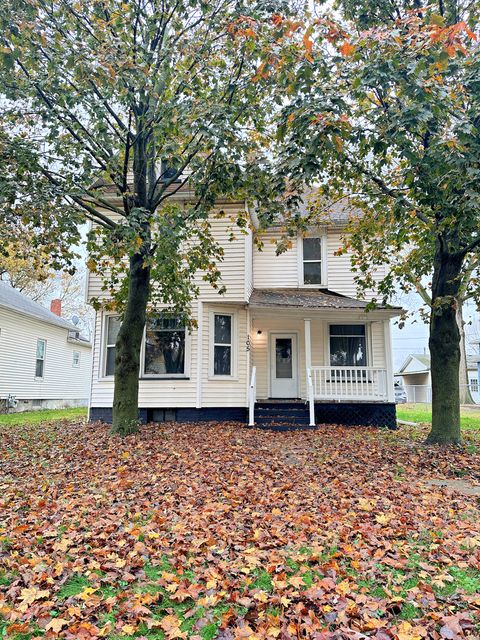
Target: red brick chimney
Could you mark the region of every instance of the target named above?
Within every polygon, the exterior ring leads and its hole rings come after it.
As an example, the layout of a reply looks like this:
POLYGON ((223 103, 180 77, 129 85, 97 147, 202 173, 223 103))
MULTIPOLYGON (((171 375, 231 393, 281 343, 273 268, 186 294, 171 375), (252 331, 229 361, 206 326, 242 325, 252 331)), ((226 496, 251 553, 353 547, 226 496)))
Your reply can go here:
POLYGON ((62 313, 62 304, 61 299, 56 298, 58 299, 53 299, 50 304, 50 311, 56 315, 60 317, 61 317, 62 313))

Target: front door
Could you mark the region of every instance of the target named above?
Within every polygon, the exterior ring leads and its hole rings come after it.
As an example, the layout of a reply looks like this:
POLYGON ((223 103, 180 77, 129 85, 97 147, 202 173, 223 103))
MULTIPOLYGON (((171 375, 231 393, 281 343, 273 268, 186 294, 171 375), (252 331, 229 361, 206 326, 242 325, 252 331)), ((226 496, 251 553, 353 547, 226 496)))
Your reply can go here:
POLYGON ((294 398, 298 397, 297 358, 297 339, 295 334, 279 333, 271 334, 270 356, 271 376, 271 392, 270 394, 272 398, 294 398))

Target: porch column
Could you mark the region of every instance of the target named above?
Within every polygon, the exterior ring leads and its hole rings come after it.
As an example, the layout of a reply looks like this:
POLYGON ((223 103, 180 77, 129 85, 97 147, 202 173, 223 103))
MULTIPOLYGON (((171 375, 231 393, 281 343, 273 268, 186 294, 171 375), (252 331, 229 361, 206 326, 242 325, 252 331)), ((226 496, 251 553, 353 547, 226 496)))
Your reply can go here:
POLYGON ((388 319, 383 321, 385 358, 387 381, 387 398, 388 402, 395 402, 394 383, 393 361, 392 352, 391 330, 390 319, 388 319))
POLYGON ((304 327, 305 349, 305 361, 306 369, 311 368, 311 320, 304 318, 304 327))

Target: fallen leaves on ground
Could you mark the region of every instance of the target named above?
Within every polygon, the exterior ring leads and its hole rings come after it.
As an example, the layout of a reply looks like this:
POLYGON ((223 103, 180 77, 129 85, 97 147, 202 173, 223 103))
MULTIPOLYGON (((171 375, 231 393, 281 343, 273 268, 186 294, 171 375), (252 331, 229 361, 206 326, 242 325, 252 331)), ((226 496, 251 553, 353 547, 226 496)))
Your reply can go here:
POLYGON ((371 429, 324 426, 314 432, 281 433, 246 429, 237 424, 168 424, 143 426, 140 434, 123 439, 109 436, 106 425, 55 424, 0 428, 0 634, 13 638, 118 639, 122 638, 220 640, 308 639, 323 640, 375 638, 381 640, 480 638, 480 534, 478 498, 425 484, 426 479, 462 478, 475 484, 480 483, 480 457, 476 444, 451 450, 425 446, 403 434, 371 429))

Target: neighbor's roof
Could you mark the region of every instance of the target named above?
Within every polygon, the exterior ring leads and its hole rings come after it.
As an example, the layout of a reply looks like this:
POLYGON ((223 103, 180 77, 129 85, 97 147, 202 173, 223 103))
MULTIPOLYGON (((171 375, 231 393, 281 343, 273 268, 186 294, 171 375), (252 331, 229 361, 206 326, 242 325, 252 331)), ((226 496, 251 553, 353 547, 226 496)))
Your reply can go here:
MULTIPOLYGON (((428 354, 409 354, 406 359, 397 375, 407 375, 419 373, 426 373, 430 371, 431 364, 430 355, 428 354), (404 371, 408 366, 412 360, 416 360, 422 365, 421 369, 420 367, 416 370, 404 371)), ((467 357, 467 369, 476 369, 479 361, 479 356, 472 356, 467 357)))
MULTIPOLYGON (((313 309, 365 309, 369 302, 351 298, 327 289, 254 289, 250 298, 249 304, 254 306, 271 307, 279 307, 313 309)), ((396 310, 400 312, 401 309, 383 305, 378 305, 377 308, 382 309, 396 310)))
POLYGON ((13 288, 9 283, 0 281, 0 307, 15 311, 35 318, 41 321, 58 326, 71 331, 79 331, 73 324, 58 316, 13 288))

